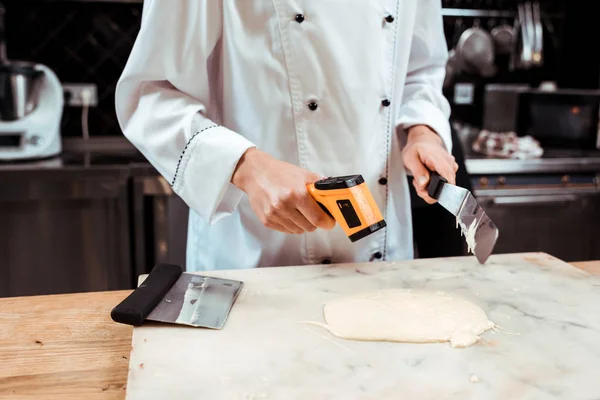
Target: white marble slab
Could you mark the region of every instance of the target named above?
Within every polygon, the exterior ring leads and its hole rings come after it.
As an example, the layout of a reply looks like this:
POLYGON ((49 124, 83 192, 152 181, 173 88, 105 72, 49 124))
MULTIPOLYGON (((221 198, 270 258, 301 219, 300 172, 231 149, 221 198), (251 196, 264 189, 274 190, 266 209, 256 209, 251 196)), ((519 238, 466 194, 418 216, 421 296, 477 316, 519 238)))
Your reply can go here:
POLYGON ((494 255, 485 266, 478 265, 474 258, 423 260, 392 264, 388 263, 296 267, 213 272, 209 275, 244 280, 245 286, 223 330, 219 331, 153 324, 134 329, 127 393, 127 399, 372 399, 600 399, 600 280, 545 254, 494 255), (480 342, 468 349, 452 348, 448 343, 424 344, 349 341, 337 338, 322 328, 303 323, 307 321, 323 322, 323 302, 340 296, 378 288, 428 288, 456 292, 479 304, 501 329, 484 333, 480 342))

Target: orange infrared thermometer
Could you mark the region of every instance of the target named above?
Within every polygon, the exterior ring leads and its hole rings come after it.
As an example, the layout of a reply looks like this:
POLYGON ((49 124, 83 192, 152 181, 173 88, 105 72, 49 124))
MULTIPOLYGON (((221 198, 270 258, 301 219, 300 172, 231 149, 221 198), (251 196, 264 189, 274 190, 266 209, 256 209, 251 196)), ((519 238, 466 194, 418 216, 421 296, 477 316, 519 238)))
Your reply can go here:
POLYGON ((385 227, 386 223, 373 197, 361 175, 348 175, 350 176, 330 177, 307 185, 308 191, 326 213, 335 219, 341 226, 351 241, 355 242, 385 227))

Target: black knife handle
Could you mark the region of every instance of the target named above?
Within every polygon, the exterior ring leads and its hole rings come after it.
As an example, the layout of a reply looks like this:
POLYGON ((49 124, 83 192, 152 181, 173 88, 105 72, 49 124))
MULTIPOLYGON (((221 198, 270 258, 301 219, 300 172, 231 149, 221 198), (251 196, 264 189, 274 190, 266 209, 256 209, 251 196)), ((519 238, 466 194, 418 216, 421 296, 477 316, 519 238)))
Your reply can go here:
POLYGON ((182 268, 176 265, 166 264, 157 264, 150 273, 141 285, 111 311, 111 317, 115 322, 135 326, 140 326, 165 295, 173 286, 183 272, 182 268))
POLYGON ((428 195, 432 198, 436 200, 438 199, 441 190, 444 184, 448 182, 446 179, 441 176, 436 172, 430 172, 430 180, 428 186, 428 195))

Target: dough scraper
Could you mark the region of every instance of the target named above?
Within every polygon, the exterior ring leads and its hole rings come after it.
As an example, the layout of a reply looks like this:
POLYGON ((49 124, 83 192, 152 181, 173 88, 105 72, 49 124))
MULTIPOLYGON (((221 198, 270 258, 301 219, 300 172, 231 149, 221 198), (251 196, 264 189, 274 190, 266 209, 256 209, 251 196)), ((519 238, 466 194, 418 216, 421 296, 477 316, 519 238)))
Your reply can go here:
POLYGON ((460 225, 462 232, 466 239, 469 251, 473 253, 481 264, 484 264, 493 251, 499 234, 497 227, 477 202, 471 192, 461 187, 450 184, 447 180, 436 173, 432 171, 428 191, 429 196, 437 201, 443 207, 455 216, 457 220, 457 226, 460 225))
POLYGON ((116 322, 136 326, 140 326, 147 320, 198 327, 217 329, 222 329, 229 314, 243 286, 243 282, 206 276, 183 272, 180 266, 168 264, 157 264, 143 282, 126 298, 111 311, 111 318, 116 322))

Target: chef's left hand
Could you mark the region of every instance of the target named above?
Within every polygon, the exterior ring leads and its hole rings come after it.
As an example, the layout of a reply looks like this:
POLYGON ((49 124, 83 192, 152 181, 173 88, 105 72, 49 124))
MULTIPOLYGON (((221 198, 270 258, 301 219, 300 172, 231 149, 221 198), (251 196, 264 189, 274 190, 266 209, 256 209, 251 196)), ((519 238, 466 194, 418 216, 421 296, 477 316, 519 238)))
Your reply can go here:
POLYGON ((405 167, 413 173, 413 184, 418 195, 428 203, 431 204, 437 202, 428 195, 427 186, 430 179, 430 175, 429 171, 434 171, 446 179, 450 184, 455 184, 456 173, 458 166, 454 158, 445 148, 439 135, 426 125, 417 125, 409 128, 407 143, 402 152, 403 160, 405 167))

